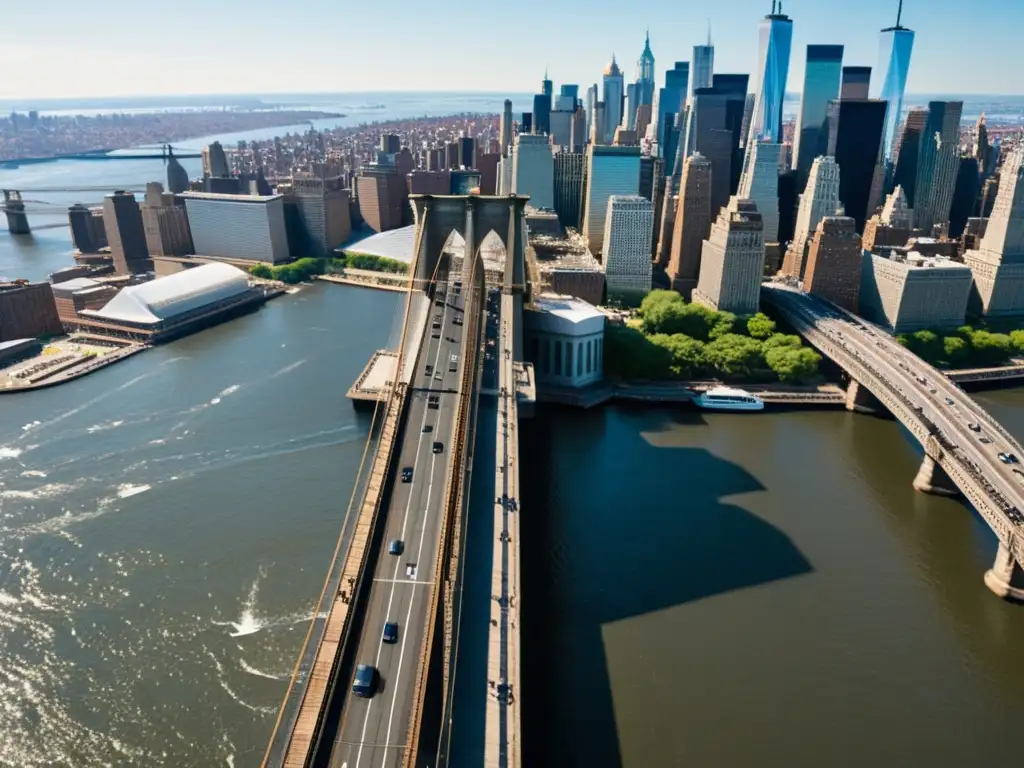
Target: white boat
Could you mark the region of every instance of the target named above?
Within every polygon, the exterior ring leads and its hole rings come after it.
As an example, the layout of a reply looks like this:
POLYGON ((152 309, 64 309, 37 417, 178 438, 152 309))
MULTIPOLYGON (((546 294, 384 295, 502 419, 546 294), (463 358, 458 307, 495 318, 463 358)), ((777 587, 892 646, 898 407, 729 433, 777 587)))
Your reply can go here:
POLYGON ((746 411, 760 411, 764 409, 764 402, 758 397, 741 389, 719 386, 711 389, 695 397, 693 401, 700 408, 710 410, 746 411))

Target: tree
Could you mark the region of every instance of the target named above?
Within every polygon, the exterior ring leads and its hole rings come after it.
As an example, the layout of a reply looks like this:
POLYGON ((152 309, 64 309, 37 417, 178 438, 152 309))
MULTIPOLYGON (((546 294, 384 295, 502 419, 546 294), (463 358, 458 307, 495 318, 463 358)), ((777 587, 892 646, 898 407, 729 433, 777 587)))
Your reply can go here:
POLYGON ((798 348, 802 346, 802 340, 798 335, 775 333, 763 342, 763 348, 765 352, 771 348, 787 347, 798 348))
POLYGON ((765 358, 769 367, 778 377, 780 381, 790 383, 802 382, 817 376, 821 358, 819 354, 810 348, 802 347, 787 347, 782 346, 769 349, 765 354, 765 358))
POLYGON ((253 276, 262 279, 272 279, 274 275, 271 269, 267 264, 259 263, 249 267, 249 273, 253 276))
POLYGON ((679 313, 685 305, 681 295, 673 291, 661 290, 653 290, 647 294, 641 302, 639 312, 644 324, 644 330, 648 333, 666 333, 666 324, 671 317, 679 313))
POLYGON ((712 341, 726 335, 737 333, 737 319, 736 315, 730 312, 720 312, 712 312, 708 334, 708 339, 712 341))
POLYGON ((748 334, 755 339, 762 340, 766 340, 774 334, 776 327, 776 323, 760 311, 748 319, 746 326, 748 334))
POLYGON ((929 330, 919 330, 911 335, 910 340, 910 349, 925 361, 932 364, 937 363, 942 354, 942 343, 937 334, 929 330))
POLYGON ((1012 345, 1017 352, 1024 352, 1024 330, 1015 330, 1010 333, 1010 337, 1012 345))
POLYGON ((947 336, 942 339, 943 353, 943 359, 953 368, 960 367, 967 363, 971 355, 971 347, 961 336, 947 336))
POLYGON ((668 376, 672 362, 672 355, 669 350, 654 343, 640 331, 623 326, 611 326, 606 329, 604 345, 606 372, 619 378, 662 379, 668 376))
POLYGON ((1005 363, 1010 357, 1012 350, 1011 338, 1005 334, 993 333, 979 330, 972 333, 971 340, 971 345, 973 349, 971 360, 974 364, 993 366, 1005 363))
POLYGON ((699 341, 682 334, 676 334, 670 335, 660 334, 650 337, 651 342, 669 351, 672 357, 670 365, 670 369, 673 375, 681 377, 692 377, 706 367, 705 345, 699 341))
POLYGON ((736 334, 725 334, 710 342, 705 348, 707 362, 721 375, 725 377, 748 376, 756 370, 763 368, 764 362, 761 343, 754 339, 736 334))

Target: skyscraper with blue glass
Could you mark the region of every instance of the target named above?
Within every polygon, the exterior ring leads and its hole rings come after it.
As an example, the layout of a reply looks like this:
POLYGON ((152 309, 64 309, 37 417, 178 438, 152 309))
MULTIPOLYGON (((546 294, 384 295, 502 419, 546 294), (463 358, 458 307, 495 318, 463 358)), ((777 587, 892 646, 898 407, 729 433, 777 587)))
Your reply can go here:
POLYGON ((808 45, 803 93, 795 131, 792 167, 797 171, 801 181, 805 180, 816 157, 824 155, 827 148, 827 115, 828 103, 839 97, 842 72, 842 61, 844 49, 843 45, 808 45))
POLYGON ((756 141, 782 142, 783 103, 785 94, 792 45, 793 25, 792 20, 778 9, 778 0, 773 0, 771 13, 762 20, 759 30, 758 63, 754 74, 756 79, 754 89, 755 98, 754 111, 750 125, 750 139, 747 146, 756 141))
POLYGON ((915 32, 901 25, 902 7, 902 0, 899 0, 898 14, 896 26, 881 30, 878 63, 871 87, 871 97, 886 101, 888 105, 883 131, 882 156, 887 166, 887 179, 891 178, 892 162, 890 155, 901 117, 904 96, 914 42, 915 32))

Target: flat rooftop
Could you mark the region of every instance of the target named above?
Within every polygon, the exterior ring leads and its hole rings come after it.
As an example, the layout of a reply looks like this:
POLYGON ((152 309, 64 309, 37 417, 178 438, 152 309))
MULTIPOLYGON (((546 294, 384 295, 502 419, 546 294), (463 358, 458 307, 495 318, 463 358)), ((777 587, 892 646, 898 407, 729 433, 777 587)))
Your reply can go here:
POLYGON ((184 199, 205 200, 214 200, 251 203, 265 203, 279 199, 283 199, 283 195, 279 194, 267 195, 239 195, 219 193, 191 192, 184 192, 179 195, 184 199))

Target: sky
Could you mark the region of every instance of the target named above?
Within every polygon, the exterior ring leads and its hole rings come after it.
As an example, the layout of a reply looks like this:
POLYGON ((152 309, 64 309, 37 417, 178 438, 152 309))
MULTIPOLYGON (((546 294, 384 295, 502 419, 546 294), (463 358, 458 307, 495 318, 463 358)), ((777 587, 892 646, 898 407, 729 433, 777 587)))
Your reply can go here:
MULTIPOLYGON (((478 91, 520 93, 536 91, 546 66, 557 87, 564 82, 586 85, 596 81, 614 52, 628 80, 632 78, 648 25, 660 83, 674 60, 690 60, 693 45, 705 42, 709 20, 716 49, 715 71, 749 73, 755 66, 758 22, 771 8, 771 0, 521 0, 510 3, 464 0, 177 0, 165 3, 142 0, 20 0, 4 10, 0 34, 0 97, 17 99, 182 94, 390 91, 478 91)), ((1024 0, 904 0, 903 24, 917 32, 908 85, 909 93, 979 93, 1024 94, 1024 0)), ((897 0, 783 0, 785 12, 794 20, 793 52, 787 91, 801 91, 806 44, 845 44, 844 64, 875 65, 879 30, 895 23, 897 0)))

